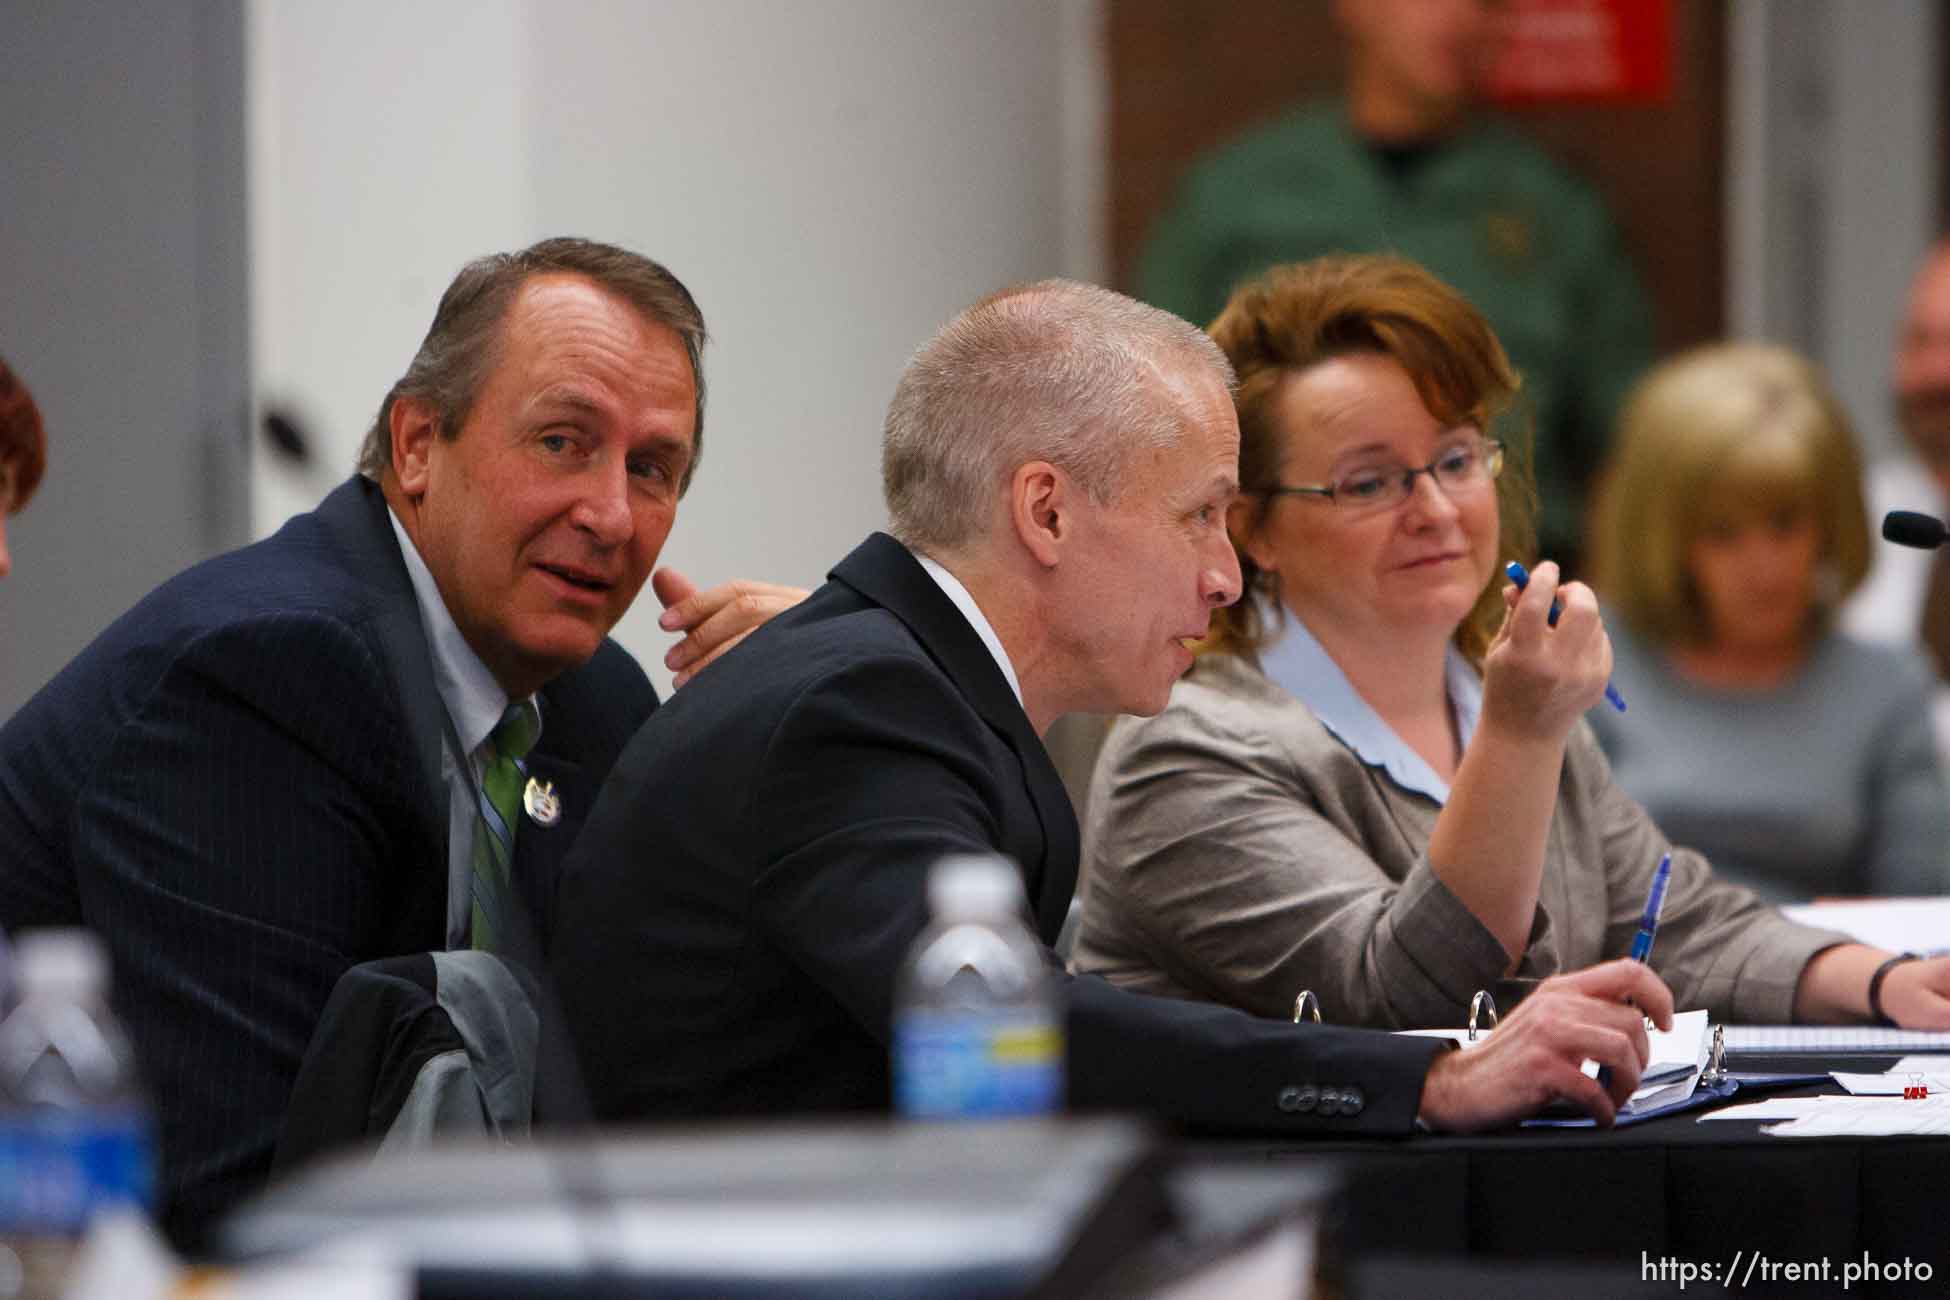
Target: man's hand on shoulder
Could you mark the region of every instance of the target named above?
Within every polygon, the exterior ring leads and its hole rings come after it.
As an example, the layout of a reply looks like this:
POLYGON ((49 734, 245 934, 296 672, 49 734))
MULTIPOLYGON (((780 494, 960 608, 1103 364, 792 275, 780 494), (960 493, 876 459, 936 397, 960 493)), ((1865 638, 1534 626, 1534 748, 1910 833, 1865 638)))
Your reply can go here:
POLYGON ((673 686, 680 689, 701 670, 771 618, 805 599, 809 592, 799 588, 740 579, 700 592, 687 577, 670 567, 655 571, 651 586, 665 608, 658 622, 665 631, 688 633, 665 656, 664 665, 674 673, 673 686))
POLYGON ((1438 1056, 1425 1079, 1420 1118, 1435 1130, 1462 1132, 1500 1127, 1533 1114, 1552 1101, 1563 1099, 1594 1116, 1602 1127, 1612 1125, 1617 1110, 1637 1087, 1650 1050, 1642 1019, 1670 1028, 1674 1000, 1665 984, 1643 963, 1621 959, 1543 981, 1482 1045, 1438 1056), (1582 1072, 1582 1064, 1589 1059, 1611 1069, 1609 1087, 1582 1072))

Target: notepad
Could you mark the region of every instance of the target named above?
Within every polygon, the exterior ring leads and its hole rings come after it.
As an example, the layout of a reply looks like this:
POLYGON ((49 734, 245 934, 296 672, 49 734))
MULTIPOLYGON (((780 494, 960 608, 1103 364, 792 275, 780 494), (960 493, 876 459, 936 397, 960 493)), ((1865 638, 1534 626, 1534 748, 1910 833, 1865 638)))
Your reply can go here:
POLYGON ((1902 1055, 1916 1053, 1950 1053, 1950 1031, 1905 1030, 1874 1026, 1733 1026, 1725 1028, 1724 1047, 1728 1055, 1745 1056, 1902 1055))

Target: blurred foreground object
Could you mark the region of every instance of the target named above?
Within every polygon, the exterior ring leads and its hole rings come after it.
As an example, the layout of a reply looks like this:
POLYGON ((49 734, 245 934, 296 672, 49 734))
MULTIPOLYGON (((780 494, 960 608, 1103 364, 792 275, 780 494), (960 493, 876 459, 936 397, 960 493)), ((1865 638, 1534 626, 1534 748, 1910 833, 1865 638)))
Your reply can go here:
POLYGON ((0 1254, 0 1295, 51 1296, 59 1294, 79 1241, 96 1215, 117 1208, 149 1209, 154 1189, 154 1127, 138 1086, 129 1041, 107 1007, 108 971, 106 952, 94 935, 82 930, 27 931, 19 940, 15 966, 19 1002, 0 1026, 0 1254))
POLYGON ((1318 1222, 1333 1184, 1317 1167, 1218 1160, 1172 1168, 1142 1128, 1125 1120, 1026 1120, 977 1125, 779 1125, 644 1137, 545 1141, 514 1150, 472 1144, 395 1159, 348 1158, 273 1188, 232 1218, 221 1236, 234 1259, 259 1262, 310 1251, 315 1259, 351 1247, 386 1251, 415 1268, 418 1296, 471 1298, 568 1294, 773 1297, 1134 1297, 1163 1295, 1224 1270, 1259 1268, 1245 1288, 1209 1293, 1299 1297, 1310 1293, 1318 1222))

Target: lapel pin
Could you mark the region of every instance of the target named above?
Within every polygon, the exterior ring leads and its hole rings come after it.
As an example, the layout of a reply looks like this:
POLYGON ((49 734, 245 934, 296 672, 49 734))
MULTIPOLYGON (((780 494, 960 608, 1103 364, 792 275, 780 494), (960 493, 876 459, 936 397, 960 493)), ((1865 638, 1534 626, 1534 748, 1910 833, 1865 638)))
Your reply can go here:
POLYGON ((561 815, 561 801, 552 783, 531 777, 525 787, 523 797, 524 808, 529 818, 542 827, 552 827, 559 822, 561 815))

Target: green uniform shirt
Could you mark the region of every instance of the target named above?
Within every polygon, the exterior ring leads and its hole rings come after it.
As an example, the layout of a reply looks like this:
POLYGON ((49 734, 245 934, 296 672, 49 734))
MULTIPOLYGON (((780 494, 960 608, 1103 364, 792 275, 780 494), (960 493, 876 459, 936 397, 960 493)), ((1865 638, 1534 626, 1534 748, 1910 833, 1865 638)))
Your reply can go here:
POLYGON ((1585 488, 1604 457, 1619 402, 1652 357, 1650 313, 1641 286, 1602 203, 1589 187, 1516 133, 1496 121, 1478 121, 1397 176, 1353 132, 1342 104, 1308 106, 1242 138, 1196 165, 1142 254, 1138 292, 1149 301, 1202 324, 1215 318, 1235 285, 1276 264, 1340 252, 1393 252, 1414 259, 1443 277, 1485 312, 1524 381, 1519 406, 1534 417, 1543 555, 1572 555, 1581 539, 1585 488))

